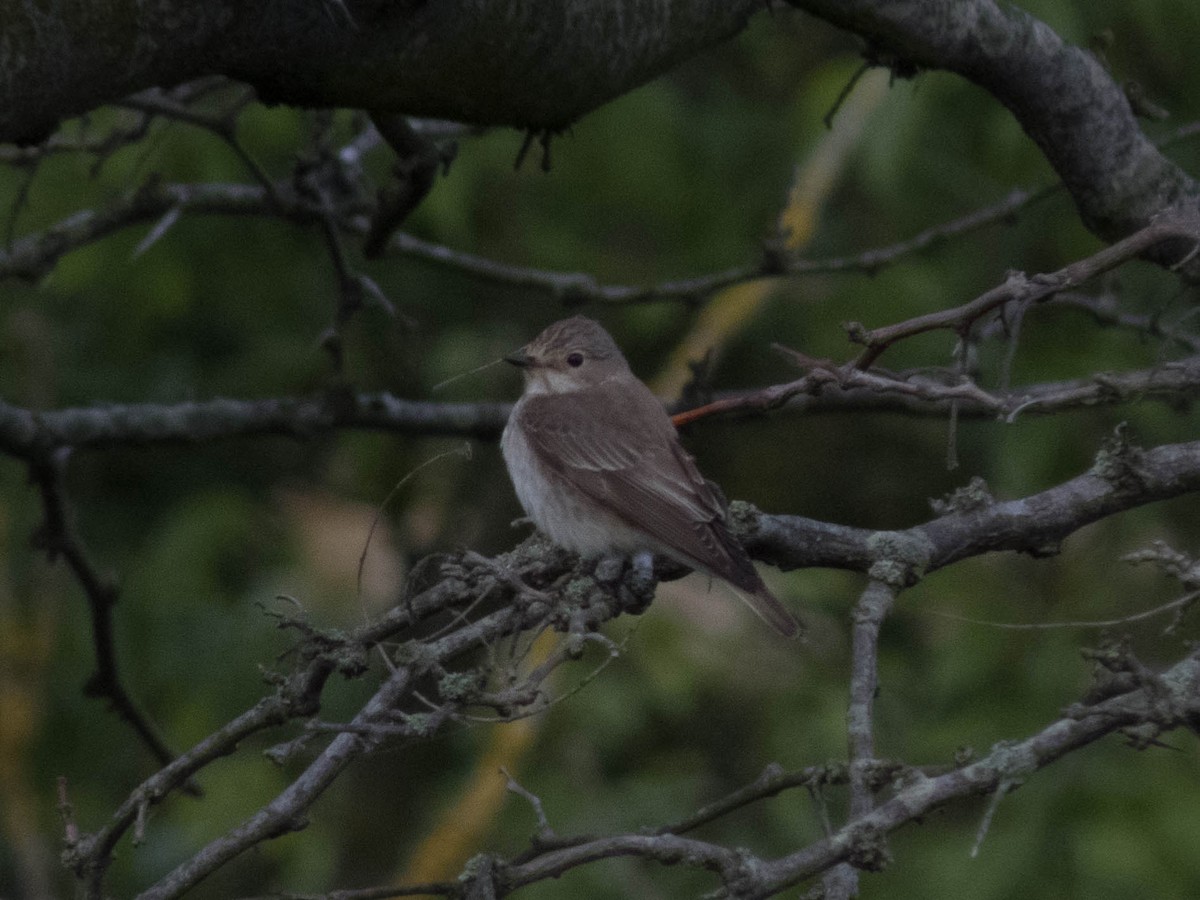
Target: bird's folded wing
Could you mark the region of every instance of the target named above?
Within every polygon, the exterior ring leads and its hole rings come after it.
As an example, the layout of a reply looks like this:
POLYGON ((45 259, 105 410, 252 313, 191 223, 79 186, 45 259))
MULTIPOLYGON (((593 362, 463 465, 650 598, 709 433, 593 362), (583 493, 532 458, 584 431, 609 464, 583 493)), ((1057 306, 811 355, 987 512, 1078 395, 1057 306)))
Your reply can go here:
POLYGON ((724 528, 713 524, 723 522, 724 509, 674 435, 674 428, 654 397, 647 390, 646 397, 656 408, 635 408, 644 398, 590 390, 585 402, 568 394, 530 397, 522 409, 521 426, 539 462, 636 529, 643 532, 691 563, 737 583, 750 578, 749 585, 759 581, 747 559, 724 540, 724 528))

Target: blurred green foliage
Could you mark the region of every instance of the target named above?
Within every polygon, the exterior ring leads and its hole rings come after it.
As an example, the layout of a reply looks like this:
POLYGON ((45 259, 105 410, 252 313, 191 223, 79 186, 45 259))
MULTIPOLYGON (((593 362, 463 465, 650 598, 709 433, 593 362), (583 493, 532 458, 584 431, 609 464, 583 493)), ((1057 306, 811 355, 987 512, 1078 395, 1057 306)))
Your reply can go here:
MULTIPOLYGON (((427 399, 433 384, 513 349, 564 312, 550 300, 407 259, 356 260, 416 327, 368 307, 347 328, 347 372, 336 377, 317 339, 333 319, 337 285, 319 232, 263 219, 185 217, 145 253, 134 254, 149 227, 130 229, 66 257, 39 286, 5 283, 0 321, 0 397, 41 410, 99 403, 297 395, 340 383, 427 399)), ((462 141, 459 157, 406 227, 419 237, 515 264, 588 272, 607 282, 650 283, 755 261, 773 227, 794 171, 825 130, 821 120, 858 65, 859 43, 815 20, 777 9, 733 42, 591 115, 553 144, 553 172, 512 168, 521 136, 499 131, 462 141)), ((266 688, 258 674, 290 646, 265 613, 288 593, 326 625, 359 620, 351 574, 373 510, 410 468, 455 442, 349 433, 308 441, 266 437, 201 446, 89 450, 72 461, 69 483, 81 530, 103 569, 119 574, 118 645, 126 682, 175 747, 187 746, 251 704, 266 688), (322 532, 323 510, 351 503, 360 531, 322 532), (337 562, 321 561, 335 537, 347 544, 337 562)), ((844 757, 849 613, 862 580, 840 572, 774 574, 772 583, 814 626, 809 646, 782 645, 720 592, 680 591, 613 635, 629 635, 625 653, 594 682, 540 718, 537 742, 519 774, 560 832, 630 830, 677 819, 754 778, 770 760, 792 768, 844 757)), ((1051 560, 990 556, 958 565, 904 595, 884 631, 877 721, 879 753, 923 764, 949 764, 957 749, 1030 734, 1079 697, 1089 673, 1077 650, 1100 640, 1095 630, 1003 631, 938 614, 1017 622, 1116 618, 1173 598, 1175 587, 1153 571, 1117 561, 1157 537, 1200 554, 1194 499, 1137 511, 1083 530, 1051 560)), ((1112 738, 1034 777, 1001 804, 977 858, 968 856, 986 803, 957 804, 894 836, 892 867, 863 879, 863 897, 1102 898, 1195 896, 1200 880, 1195 822, 1196 740, 1176 733, 1169 748, 1135 752, 1112 738)), ((999 498, 1026 496, 1085 470, 1101 441, 1124 419, 1146 445, 1196 437, 1196 413, 1144 404, 958 425, 959 469, 946 470, 947 422, 879 414, 708 420, 689 429, 688 446, 727 494, 771 510, 869 527, 906 527, 930 516, 928 502, 981 474, 999 498)), ((82 828, 96 828, 153 766, 122 723, 80 692, 93 664, 88 619, 77 586, 27 547, 41 515, 21 464, 0 459, 0 621, 12 641, 1 664, 33 718, 24 757, 0 761, 20 773, 26 793, 6 799, 37 847, 0 840, 0 897, 29 890, 31 859, 65 897, 70 880, 56 869, 55 777, 65 774, 82 828)), ((807 256, 837 255, 884 245, 1052 178, 1048 165, 1006 111, 984 92, 950 75, 930 73, 891 85, 829 201, 807 256)), ((1014 270, 1050 271, 1098 247, 1061 193, 996 226, 879 272, 779 281, 762 312, 725 352, 713 378, 720 389, 787 381, 793 370, 765 347, 773 340, 840 361, 852 353, 840 322, 879 325, 967 301, 1014 270)), ((386 883, 474 768, 489 727, 454 727, 427 744, 398 747, 354 769, 314 808, 309 827, 229 866, 195 893, 198 898, 386 883)), ((18 236, 123 193, 155 171, 166 180, 247 181, 242 163, 212 136, 177 123, 105 161, 53 157, 32 174, 0 172, 9 228, 18 236)), ((1023 4, 1079 45, 1108 30, 1108 64, 1174 115, 1146 130, 1159 135, 1197 115, 1200 70, 1191 64, 1200 8, 1189 0, 1040 2, 1023 4)), ((507 527, 519 512, 494 446, 478 446, 470 462, 454 457, 424 471, 387 510, 388 552, 405 565, 436 549, 506 550, 524 533, 507 527)), ((204 772, 205 801, 177 799, 151 815, 143 847, 122 846, 110 890, 125 897, 270 798, 299 770, 271 766, 259 742, 204 772)), ((1154 365, 1163 349, 1134 335, 1102 330, 1077 313, 1033 310, 1025 320, 1011 370, 1014 384, 1154 365)), ((712 886, 696 873, 614 860, 526 890, 521 897, 690 897, 712 886)), ((795 791, 701 829, 699 836, 779 855, 821 835, 809 795, 795 791)), ((673 304, 589 311, 611 328, 640 374, 651 377, 695 315, 673 304)), ((310 113, 253 107, 238 134, 266 170, 283 177, 311 127, 310 113)), ((1197 300, 1168 274, 1138 264, 1106 281, 1124 308, 1177 319, 1197 300)), ((494 367, 438 393, 444 399, 505 399, 519 392, 516 376, 494 367)), ((535 825, 529 808, 514 796, 493 828, 486 849, 518 853, 535 825)), ((950 365, 952 340, 940 335, 903 345, 882 361, 892 367, 950 365)), ((1180 635, 1163 637, 1161 618, 1129 628, 1148 661, 1178 654, 1180 635)), ((349 716, 368 684, 334 685, 322 717, 349 716)), ((1007 345, 982 353, 980 381, 997 385, 1007 345)), ((1200 171, 1195 140, 1169 151, 1192 171, 1200 171)), ((109 111, 66 129, 101 129, 109 111)), ((836 821, 844 798, 833 788, 827 798, 836 821)), ((368 163, 382 175, 388 155, 378 150, 368 163)))

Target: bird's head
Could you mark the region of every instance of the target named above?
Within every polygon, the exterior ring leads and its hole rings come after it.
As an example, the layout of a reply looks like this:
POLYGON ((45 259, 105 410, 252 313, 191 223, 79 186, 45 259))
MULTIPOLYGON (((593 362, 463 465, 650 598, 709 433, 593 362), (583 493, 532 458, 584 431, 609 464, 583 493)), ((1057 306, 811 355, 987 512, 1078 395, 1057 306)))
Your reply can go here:
POLYGON ((530 394, 545 393, 565 394, 597 385, 606 380, 629 372, 628 364, 613 339, 600 324, 581 315, 553 323, 521 349, 505 357, 506 361, 521 368, 525 378, 526 392, 530 394))

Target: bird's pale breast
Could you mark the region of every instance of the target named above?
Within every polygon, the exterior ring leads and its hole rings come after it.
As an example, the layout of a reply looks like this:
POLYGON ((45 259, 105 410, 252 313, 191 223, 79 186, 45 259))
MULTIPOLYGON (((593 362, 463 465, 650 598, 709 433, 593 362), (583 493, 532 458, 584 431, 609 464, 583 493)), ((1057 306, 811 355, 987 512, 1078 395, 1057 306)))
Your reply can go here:
POLYGON ((651 549, 645 536, 629 527, 606 511, 602 506, 580 492, 540 462, 523 431, 521 417, 524 399, 515 406, 501 439, 501 448, 518 498, 525 511, 541 531, 561 546, 585 556, 594 556, 612 552, 631 553, 638 550, 651 549))

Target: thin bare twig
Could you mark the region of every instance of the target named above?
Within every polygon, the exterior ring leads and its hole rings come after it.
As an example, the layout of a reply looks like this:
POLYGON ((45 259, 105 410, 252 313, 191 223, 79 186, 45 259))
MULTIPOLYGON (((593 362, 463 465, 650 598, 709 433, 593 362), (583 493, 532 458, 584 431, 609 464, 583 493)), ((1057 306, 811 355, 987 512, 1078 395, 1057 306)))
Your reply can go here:
POLYGON ((128 97, 118 103, 119 106, 176 121, 206 130, 218 137, 227 144, 266 193, 267 197, 279 206, 279 200, 274 181, 237 138, 238 114, 255 99, 254 92, 244 88, 228 107, 217 115, 199 111, 163 91, 152 89, 128 97))
POLYGON ((1193 307, 1173 323, 1165 321, 1163 316, 1157 313, 1148 315, 1127 312, 1121 309, 1114 296, 1106 293, 1100 296, 1092 296, 1075 292, 1065 292, 1043 301, 1044 306, 1077 310, 1090 316, 1098 325, 1129 330, 1154 339, 1175 344, 1191 354, 1200 353, 1200 335, 1180 328, 1183 321, 1194 311, 1193 307))
POLYGON ((1200 591, 1192 591, 1178 598, 1150 609, 1114 618, 1095 620, 1075 620, 1044 622, 1002 622, 961 615, 940 610, 928 609, 922 611, 927 614, 968 624, 1003 630, 1018 630, 1106 629, 1122 626, 1157 617, 1167 612, 1179 613, 1194 605, 1200 598, 1200 591))
POLYGON ((393 236, 389 251, 457 270, 489 282, 550 293, 556 301, 568 306, 590 303, 621 305, 668 301, 697 303, 726 287, 760 278, 845 273, 873 274, 885 267, 954 238, 1007 219, 1020 210, 1048 196, 1054 188, 1012 191, 1004 200, 927 229, 910 238, 884 247, 825 259, 795 258, 770 247, 757 265, 739 266, 697 277, 641 286, 600 284, 588 273, 554 271, 503 263, 422 240, 402 232, 393 236))
POLYGON ((935 330, 951 330, 963 335, 985 315, 1008 303, 1033 304, 1080 285, 1167 241, 1181 239, 1200 244, 1200 218, 1191 213, 1175 212, 1086 258, 1072 263, 1056 272, 1029 277, 1019 273, 1012 273, 1005 283, 958 307, 934 312, 891 325, 869 330, 856 323, 849 325, 851 339, 865 347, 853 365, 862 371, 870 368, 883 352, 905 338, 935 330))
POLYGON ((933 380, 923 373, 896 376, 888 373, 865 372, 850 366, 838 366, 827 360, 819 360, 780 345, 773 345, 774 349, 783 353, 799 365, 810 370, 804 377, 793 381, 719 399, 700 407, 675 414, 672 419, 678 428, 710 415, 740 411, 762 412, 778 408, 796 397, 824 395, 831 390, 844 392, 857 390, 900 398, 909 398, 945 405, 964 400, 969 402, 976 408, 999 416, 1008 408, 1005 399, 987 392, 970 381, 961 381, 957 384, 946 384, 933 380))
POLYGON ((703 807, 687 817, 657 828, 652 832, 656 834, 684 834, 729 814, 738 809, 796 787, 813 787, 824 784, 841 784, 847 781, 848 776, 845 768, 836 766, 813 766, 797 771, 786 771, 776 763, 772 763, 751 783, 714 802, 703 807))
MULTIPOLYGON (((116 584, 101 575, 93 563, 72 521, 63 481, 67 452, 61 451, 30 462, 30 475, 41 496, 44 520, 34 540, 52 563, 62 559, 82 589, 88 605, 96 667, 84 688, 85 695, 106 700, 121 719, 128 723, 160 765, 170 764, 176 757, 157 730, 130 695, 120 676, 114 631, 113 611, 118 595, 116 584)), ((199 789, 193 784, 188 786, 189 793, 198 794, 199 789)))
POLYGON ((537 824, 536 838, 540 841, 555 840, 555 833, 547 818, 541 798, 527 789, 514 778, 507 768, 502 767, 500 771, 506 780, 506 789, 526 800, 534 812, 537 824))

